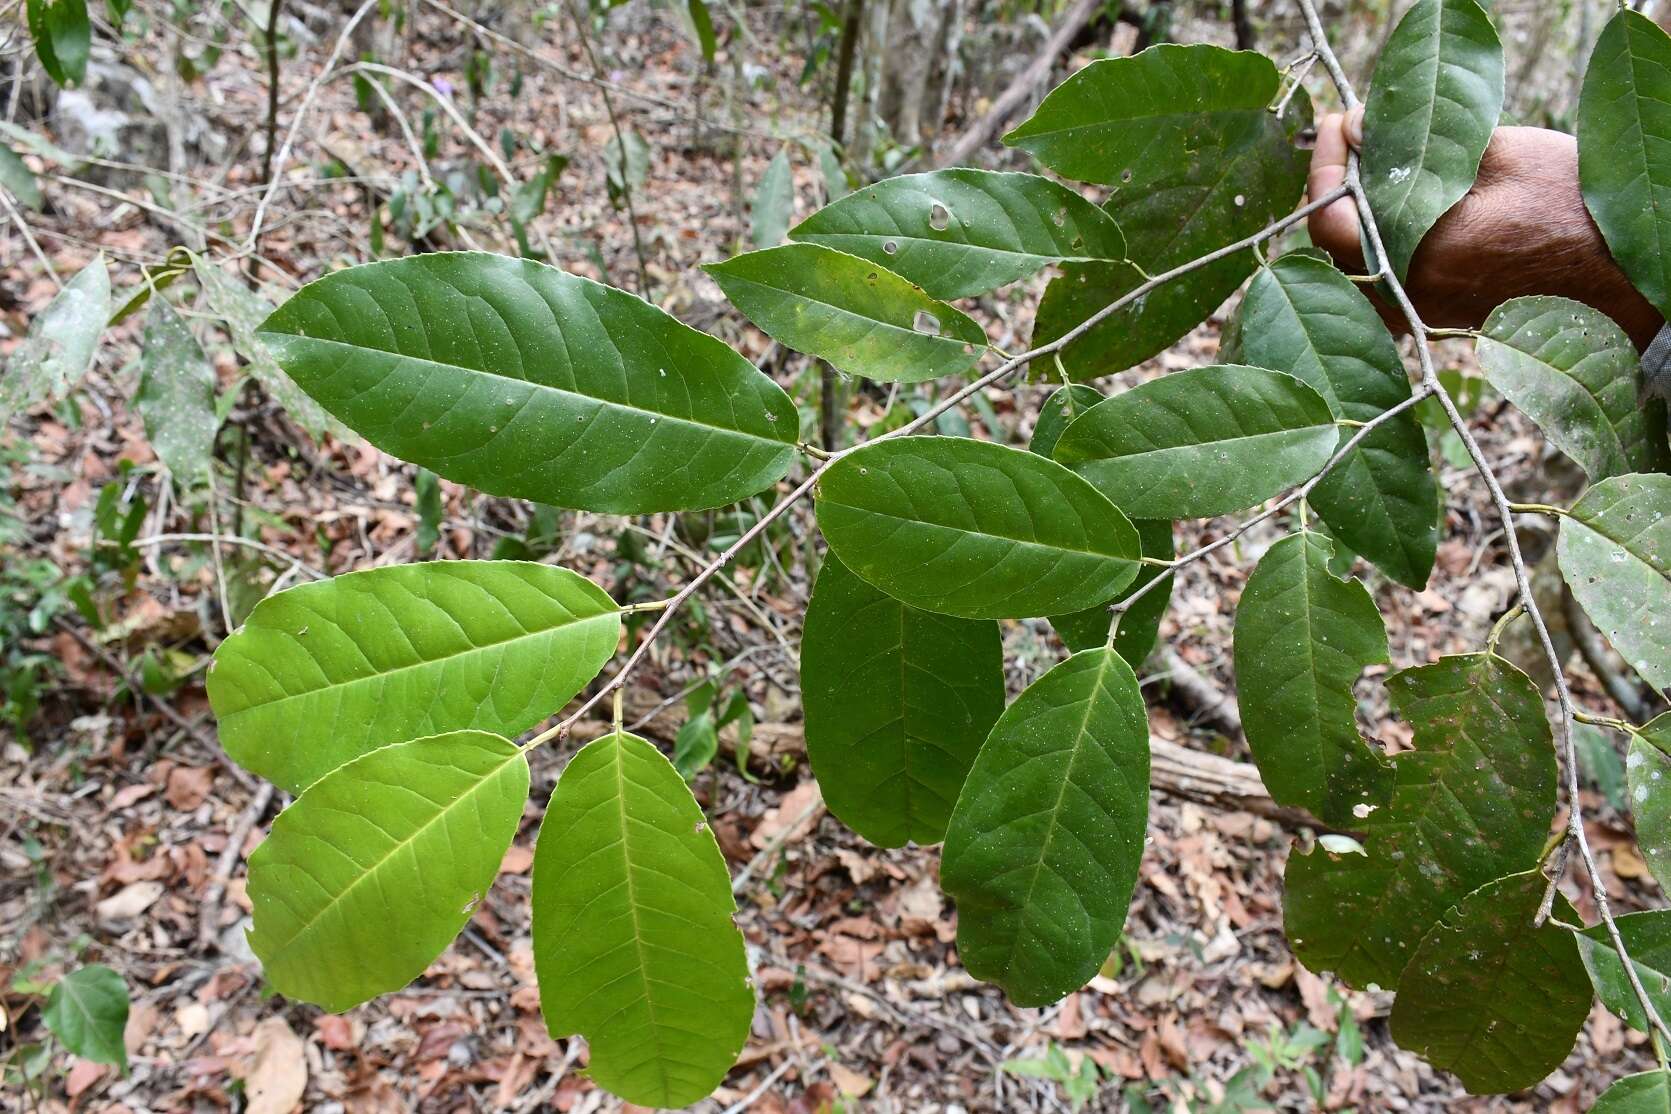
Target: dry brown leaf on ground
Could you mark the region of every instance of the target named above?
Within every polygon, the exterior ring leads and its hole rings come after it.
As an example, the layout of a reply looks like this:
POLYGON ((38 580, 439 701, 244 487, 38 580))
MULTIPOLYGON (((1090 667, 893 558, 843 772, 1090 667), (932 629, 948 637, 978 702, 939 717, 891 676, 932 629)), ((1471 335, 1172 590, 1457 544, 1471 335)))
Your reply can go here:
POLYGON ((254 1034, 254 1049, 243 1077, 248 1103, 244 1114, 290 1114, 299 1107, 309 1077, 304 1042, 293 1033, 283 1017, 269 1017, 258 1024, 254 1034))

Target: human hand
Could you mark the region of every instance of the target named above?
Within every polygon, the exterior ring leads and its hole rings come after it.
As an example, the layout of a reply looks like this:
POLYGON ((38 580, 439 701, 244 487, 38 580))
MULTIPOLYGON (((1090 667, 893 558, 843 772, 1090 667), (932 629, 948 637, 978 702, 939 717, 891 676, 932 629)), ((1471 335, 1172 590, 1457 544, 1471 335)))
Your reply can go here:
MULTIPOLYGON (((1429 231, 1412 257, 1404 286, 1424 324, 1442 327, 1479 327, 1493 308, 1512 297, 1537 294, 1560 295, 1590 305, 1619 323, 1641 351, 1664 323, 1658 312, 1639 294, 1613 260, 1581 197, 1576 139, 1566 134, 1539 128, 1505 127, 1496 129, 1485 152, 1475 184, 1429 231)), ((1344 115, 1334 113, 1321 120, 1308 181, 1308 196, 1316 198, 1344 183, 1348 151, 1362 143, 1362 109, 1344 115)), ((1344 198, 1311 215, 1308 226, 1313 241, 1350 273, 1364 273, 1357 208, 1351 198, 1344 198)), ((1402 315, 1378 301, 1384 317, 1400 331, 1405 325, 1402 315)))

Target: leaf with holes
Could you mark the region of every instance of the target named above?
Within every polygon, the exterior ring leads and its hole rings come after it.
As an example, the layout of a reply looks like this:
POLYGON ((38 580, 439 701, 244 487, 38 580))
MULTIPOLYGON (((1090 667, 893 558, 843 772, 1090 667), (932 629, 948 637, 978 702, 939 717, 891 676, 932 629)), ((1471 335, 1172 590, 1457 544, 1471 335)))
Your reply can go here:
POLYGON ((1365 853, 1336 853, 1323 848, 1289 857, 1286 871, 1285 929, 1294 954, 1313 971, 1332 971, 1352 987, 1393 986, 1424 935, 1446 910, 1483 884, 1536 866, 1556 808, 1556 766, 1551 732, 1537 685, 1507 661, 1485 653, 1449 657, 1392 675, 1386 683, 1395 709, 1414 729, 1414 749, 1391 757, 1395 782, 1390 803, 1361 822, 1365 853))
POLYGON ((1309 478, 1331 457, 1339 434, 1323 396, 1294 376, 1254 367, 1222 365, 1174 373, 1127 390, 1089 409, 1068 426, 1055 447, 1055 458, 1086 478, 1127 513, 1140 518, 1178 519, 1219 515, 1249 507, 1309 478))
MULTIPOLYGON (((1039 306, 1033 341, 1039 344, 1058 339, 1145 280, 1255 233, 1290 212, 1302 194, 1310 156, 1296 144, 1313 122, 1306 91, 1299 89, 1280 118, 1266 108, 1280 96, 1278 71, 1264 56, 1207 46, 1159 45, 1130 58, 1099 61, 1081 70, 1044 101, 1035 117, 1008 137, 1060 172, 1106 182, 1114 188, 1104 207, 1124 231, 1130 263, 1070 262, 1049 286, 1039 306)), ((1165 349, 1216 310, 1255 268, 1253 252, 1244 250, 1200 267, 1156 289, 1097 324, 1060 353, 1070 377, 1081 381, 1127 368, 1165 349)))
POLYGON ((1637 397, 1639 354, 1627 334, 1608 317, 1589 306, 1563 298, 1540 296, 1517 298, 1498 306, 1488 317, 1476 345, 1479 362, 1492 385, 1536 422, 1548 438, 1583 468, 1593 483, 1623 473, 1656 470, 1666 461, 1666 423, 1664 403, 1654 401, 1639 407, 1637 397))
POLYGON ((14 349, 0 381, 0 423, 46 399, 61 399, 80 383, 91 367, 110 314, 111 289, 106 264, 101 253, 76 274, 31 323, 24 341, 14 349))
POLYGON ((706 1096, 722 1081, 747 1039, 755 1005, 743 939, 732 920, 735 909, 724 859, 688 787, 664 756, 645 740, 618 731, 586 745, 563 770, 541 826, 533 868, 533 941, 542 1012, 552 1037, 581 1033, 592 1051, 588 1072, 597 1083, 628 1102, 655 1107, 682 1107, 706 1096))
POLYGON ((1306 809, 1329 825, 1353 829, 1386 804, 1392 789, 1393 772, 1378 749, 1370 747, 1359 734, 1353 687, 1365 668, 1389 661, 1385 629, 1372 597, 1360 582, 1337 579, 1328 568, 1334 547, 1320 535, 1307 531, 1282 539, 1266 552, 1249 578, 1237 608, 1234 632, 1234 656, 1238 695, 1246 737, 1266 786, 1277 803, 1306 809))
POLYGON ((1146 713, 1133 671, 1113 650, 1099 649, 1073 655, 1032 684, 1001 716, 971 769, 948 828, 941 873, 943 887, 958 903, 958 952, 966 968, 977 978, 998 983, 1016 1006, 1039 1006, 1059 999, 1092 979, 1121 935, 1146 835, 1150 757, 1146 713))
POLYGON ((69 1052, 85 1060, 113 1065, 126 1072, 127 1052, 124 1036, 130 1009, 130 1001, 126 984, 117 972, 106 966, 94 964, 79 968, 65 975, 52 987, 41 1019, 69 1052))
POLYGON ((1671 688, 1671 477, 1663 474, 1634 474, 1613 477, 1592 486, 1562 519, 1558 543, 1558 562, 1568 586, 1596 625, 1631 666, 1656 689, 1671 688))
MULTIPOLYGON (((1239 361, 1291 373, 1319 391, 1337 418, 1367 423, 1410 397, 1411 389, 1397 346, 1371 303, 1352 282, 1330 264, 1310 255, 1293 253, 1261 269, 1250 284, 1238 314, 1239 361)), ((1386 423, 1366 437, 1313 491, 1308 500, 1328 528, 1346 545, 1402 583, 1420 589, 1432 570, 1438 541, 1438 486, 1430 464, 1427 440, 1417 417, 1409 412, 1386 423)), ((1351 439, 1355 429, 1340 430, 1340 444, 1351 439)))
POLYGON ((135 405, 143 419, 146 437, 178 483, 189 486, 206 483, 210 478, 213 449, 219 422, 215 406, 216 379, 214 370, 188 325, 164 298, 152 298, 142 335, 140 360, 141 376, 135 405))
POLYGON ((295 794, 351 758, 404 739, 471 728, 514 736, 561 707, 598 673, 617 650, 620 610, 603 590, 574 572, 542 564, 504 561, 447 561, 375 568, 289 589, 259 602, 244 625, 218 647, 206 683, 226 752, 242 765, 295 794))
MULTIPOLYGON (((1640 981, 1663 1019, 1671 1010, 1671 910, 1651 910, 1618 916, 1615 922, 1640 981)), ((1597 924, 1578 934, 1577 939, 1581 956, 1597 996, 1606 1009, 1639 1031, 1650 1031, 1645 1014, 1632 988, 1605 924, 1597 924)))
POLYGON ((823 208, 790 231, 792 239, 831 247, 891 269, 935 298, 948 299, 980 295, 1025 277, 1054 262, 1125 259, 1125 240, 1115 220, 1077 193, 1042 176, 966 169, 951 169, 884 179, 823 208))
POLYGON ((1125 515, 1087 482, 1061 466, 1026 451, 961 437, 909 437, 879 441, 843 456, 821 477, 816 517, 832 549, 858 576, 902 602, 934 612, 971 618, 1016 618, 1052 614, 1074 609, 1088 600, 1110 599, 1135 578, 1141 549, 1137 533, 1125 515))
POLYGON ((1395 273, 1403 277, 1424 234, 1473 186, 1483 153, 1500 116, 1505 93, 1503 49, 1490 19, 1475 0, 1419 0, 1398 23, 1381 54, 1366 101, 1363 124, 1362 171, 1364 186, 1395 273))
POLYGON ((1590 1114, 1671 1114, 1671 1075, 1664 1070, 1656 1070, 1622 1077, 1600 1095, 1590 1110, 1590 1114))
POLYGON ((1626 778, 1631 812, 1635 823, 1637 842, 1650 869, 1664 888, 1671 879, 1671 712, 1650 721, 1630 743, 1626 764, 1626 778))
POLYGON ((338 1013, 415 980, 463 928, 490 887, 520 821, 529 786, 529 769, 521 751, 505 738, 479 731, 460 731, 397 744, 366 753, 320 778, 274 821, 269 837, 249 856, 249 897, 254 913, 249 942, 274 990, 338 1013))
POLYGON ((1594 46, 1585 74, 1577 115, 1580 181, 1585 202, 1618 265, 1661 314, 1671 317, 1671 158, 1671 38, 1648 17, 1622 9, 1604 27, 1594 46))
MULTIPOLYGON (((1496 880, 1468 895, 1428 931, 1400 979, 1389 1025, 1396 1043, 1457 1076, 1471 1094, 1505 1093, 1530 1087, 1558 1068, 1570 1053, 1593 1003, 1591 990, 1573 933, 1553 923, 1535 924, 1548 882, 1537 869, 1496 880)), ((1564 898, 1556 895, 1555 918, 1570 924, 1578 918, 1564 898)))
POLYGON ((914 608, 896 600, 857 577, 832 552, 824 560, 806 613, 800 657, 807 754, 831 812, 871 843, 886 847, 939 843, 968 769, 1004 706, 1004 671, 1000 633, 996 622, 956 618, 914 608))
POLYGON ((264 325, 260 337, 287 373, 328 411, 382 450, 487 493, 606 513, 635 514, 722 506, 759 492, 787 473, 798 431, 795 408, 781 388, 721 342, 686 326, 635 296, 538 263, 477 253, 441 253, 373 263, 336 272, 297 291, 264 325))
POLYGON ((880 381, 916 382, 964 373, 974 366, 987 342, 979 325, 956 308, 935 299, 893 272, 856 256, 811 243, 796 243, 737 256, 705 267, 734 306, 770 336, 794 350, 825 359, 841 371, 880 381))

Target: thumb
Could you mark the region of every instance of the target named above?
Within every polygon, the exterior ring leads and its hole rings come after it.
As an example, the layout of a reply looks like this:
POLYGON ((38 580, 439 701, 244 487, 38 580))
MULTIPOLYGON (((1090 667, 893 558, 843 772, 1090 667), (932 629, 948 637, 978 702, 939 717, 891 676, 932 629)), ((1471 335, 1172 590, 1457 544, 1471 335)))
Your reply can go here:
POLYGON ((1347 141, 1354 149, 1361 149, 1363 142, 1363 127, 1364 109, 1360 106, 1349 111, 1346 116, 1344 124, 1344 129, 1347 141))

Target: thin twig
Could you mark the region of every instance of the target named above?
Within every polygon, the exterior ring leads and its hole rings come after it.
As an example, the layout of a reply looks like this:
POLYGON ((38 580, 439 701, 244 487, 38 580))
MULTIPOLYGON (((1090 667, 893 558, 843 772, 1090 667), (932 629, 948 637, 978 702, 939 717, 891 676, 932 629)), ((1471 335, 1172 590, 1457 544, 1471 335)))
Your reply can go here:
POLYGON ((44 253, 21 212, 4 190, 0 190, 0 204, 4 205, 9 217, 56 287, 61 290, 64 284, 50 259, 44 253))
POLYGON ((620 188, 632 237, 637 266, 638 294, 647 301, 651 298, 643 246, 635 211, 627 145, 607 84, 601 82, 601 70, 591 44, 591 39, 577 7, 571 3, 569 12, 595 79, 599 79, 598 87, 614 136, 619 160, 620 188))

